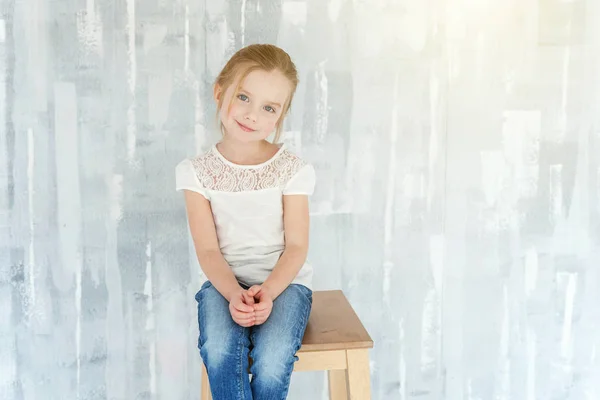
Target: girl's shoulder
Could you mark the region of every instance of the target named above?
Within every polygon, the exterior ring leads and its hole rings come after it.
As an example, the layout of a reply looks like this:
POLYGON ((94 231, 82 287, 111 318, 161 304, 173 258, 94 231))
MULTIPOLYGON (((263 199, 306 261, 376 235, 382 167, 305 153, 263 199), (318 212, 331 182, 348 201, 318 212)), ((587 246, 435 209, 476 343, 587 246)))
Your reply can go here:
POLYGON ((179 173, 184 171, 189 173, 192 172, 196 175, 200 176, 202 172, 207 164, 208 159, 206 158, 210 156, 210 149, 204 152, 194 156, 190 156, 183 159, 177 164, 176 169, 179 173))
POLYGON ((278 161, 285 166, 290 167, 292 172, 296 172, 302 168, 311 164, 307 160, 300 156, 295 152, 284 146, 282 149, 280 156, 281 160, 278 161))
POLYGON ((208 199, 210 198, 206 190, 207 188, 203 181, 203 163, 202 158, 207 154, 205 153, 191 157, 186 157, 177 164, 175 170, 176 190, 181 190, 185 189, 197 192, 203 195, 208 199))
POLYGON ((282 163, 283 165, 282 171, 285 171, 284 178, 280 180, 283 195, 310 195, 313 193, 315 185, 315 171, 313 165, 309 162, 292 151, 287 149, 284 149, 282 156, 286 161, 282 163))
POLYGON ((199 173, 213 165, 216 160, 216 158, 213 152, 213 148, 212 145, 209 149, 195 156, 186 159, 194 169, 198 173, 199 173))

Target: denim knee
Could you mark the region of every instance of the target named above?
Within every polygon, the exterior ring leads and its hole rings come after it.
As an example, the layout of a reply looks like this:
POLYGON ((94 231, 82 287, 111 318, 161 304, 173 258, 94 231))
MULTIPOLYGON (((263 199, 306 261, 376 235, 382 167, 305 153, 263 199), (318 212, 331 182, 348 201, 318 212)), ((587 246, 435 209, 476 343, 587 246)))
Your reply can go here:
POLYGON ((257 376, 260 381, 265 383, 269 386, 285 385, 293 369, 293 364, 297 359, 296 352, 300 349, 303 335, 310 310, 312 301, 312 291, 300 285, 290 285, 275 301, 271 316, 263 325, 254 327, 251 337, 254 345, 251 354, 253 360, 252 373, 257 376))
POLYGON ((275 384, 281 384, 287 379, 291 369, 293 369, 293 365, 296 360, 295 354, 300 345, 295 343, 279 343, 272 348, 263 348, 259 351, 252 352, 253 360, 253 364, 252 371, 265 382, 272 382, 275 384))
POLYGON ((221 337, 221 338, 212 336, 204 342, 202 344, 200 348, 200 353, 208 368, 214 368, 218 369, 231 362, 231 360, 236 360, 239 358, 238 341, 233 335, 229 334, 221 337))
POLYGON ((211 285, 207 285, 202 288, 195 297, 198 302, 199 339, 198 344, 201 356, 209 368, 219 368, 224 365, 238 359, 241 350, 240 346, 248 346, 248 341, 242 327, 234 323, 229 316, 228 304, 225 298, 211 285))

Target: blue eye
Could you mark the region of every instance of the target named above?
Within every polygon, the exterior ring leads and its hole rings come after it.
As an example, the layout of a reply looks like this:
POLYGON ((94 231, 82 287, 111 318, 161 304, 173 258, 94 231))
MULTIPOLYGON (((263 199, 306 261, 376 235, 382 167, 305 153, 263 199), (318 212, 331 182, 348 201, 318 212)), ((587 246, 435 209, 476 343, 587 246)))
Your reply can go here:
POLYGON ((275 109, 270 106, 266 106, 265 109, 266 110, 271 113, 275 113, 275 109))
POLYGON ((243 101, 247 101, 248 97, 247 96, 243 94, 239 94, 237 97, 241 100, 243 101))

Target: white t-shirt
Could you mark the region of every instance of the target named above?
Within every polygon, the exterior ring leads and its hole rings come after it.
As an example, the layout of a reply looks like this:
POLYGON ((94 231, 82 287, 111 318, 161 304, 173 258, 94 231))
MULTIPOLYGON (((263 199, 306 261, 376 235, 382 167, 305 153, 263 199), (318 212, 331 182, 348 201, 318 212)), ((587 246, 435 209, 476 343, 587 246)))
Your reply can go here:
MULTIPOLYGON (((185 159, 176 166, 176 190, 190 190, 201 194, 210 202, 221 252, 232 270, 238 281, 249 286, 263 283, 275 266, 285 247, 283 220, 283 195, 299 194, 312 195, 315 184, 315 173, 313 167, 282 145, 276 154, 266 162, 255 165, 238 165, 224 158, 214 144, 206 153, 194 158, 185 159)), ((292 283, 302 284, 312 290, 312 267, 306 262, 292 283)), ((208 279, 202 273, 202 283, 208 279)))

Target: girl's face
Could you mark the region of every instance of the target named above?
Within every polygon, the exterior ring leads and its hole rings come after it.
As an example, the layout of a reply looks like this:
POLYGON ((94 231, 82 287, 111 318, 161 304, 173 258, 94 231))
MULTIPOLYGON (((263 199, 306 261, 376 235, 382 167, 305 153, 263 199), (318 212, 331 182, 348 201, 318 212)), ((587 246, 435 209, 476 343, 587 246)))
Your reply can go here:
POLYGON ((282 108, 290 94, 291 88, 289 81, 282 73, 277 70, 269 72, 262 70, 256 70, 251 72, 240 86, 239 91, 234 93, 237 82, 233 82, 223 95, 222 88, 215 86, 215 100, 219 100, 220 96, 224 96, 221 109, 219 111, 220 118, 227 136, 238 141, 247 142, 264 140, 273 132, 283 112, 282 108), (232 97, 231 108, 227 110, 232 97))

